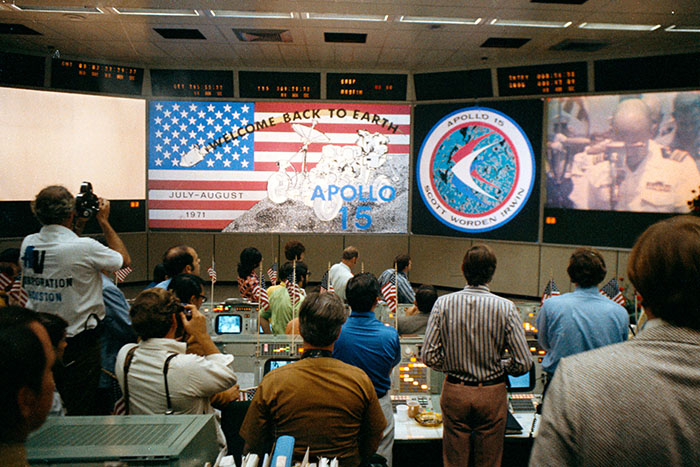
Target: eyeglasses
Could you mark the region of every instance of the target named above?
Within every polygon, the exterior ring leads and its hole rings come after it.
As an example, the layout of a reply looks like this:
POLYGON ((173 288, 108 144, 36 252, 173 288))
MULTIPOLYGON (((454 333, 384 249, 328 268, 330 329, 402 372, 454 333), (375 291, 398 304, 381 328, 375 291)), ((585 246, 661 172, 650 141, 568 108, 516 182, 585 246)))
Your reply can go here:
POLYGON ((198 297, 202 299, 204 301, 208 300, 207 299, 207 296, 205 295, 199 294, 198 297))

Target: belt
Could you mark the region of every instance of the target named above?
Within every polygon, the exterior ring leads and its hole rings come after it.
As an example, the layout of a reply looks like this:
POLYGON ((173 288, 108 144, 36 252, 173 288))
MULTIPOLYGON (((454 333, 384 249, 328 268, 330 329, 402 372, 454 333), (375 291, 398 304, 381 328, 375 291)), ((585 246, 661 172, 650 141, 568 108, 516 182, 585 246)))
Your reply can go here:
POLYGON ((506 379, 505 374, 499 377, 491 380, 479 382, 465 381, 461 380, 454 376, 448 375, 446 379, 448 383, 474 387, 483 386, 488 386, 500 384, 505 383, 506 379))

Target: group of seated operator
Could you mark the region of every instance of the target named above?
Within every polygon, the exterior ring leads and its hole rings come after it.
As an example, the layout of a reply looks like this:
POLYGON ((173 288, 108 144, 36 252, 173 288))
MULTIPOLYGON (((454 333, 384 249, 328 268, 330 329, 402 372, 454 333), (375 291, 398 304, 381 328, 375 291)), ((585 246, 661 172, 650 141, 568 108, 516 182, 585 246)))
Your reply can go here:
MULTIPOLYGON (((308 446, 311 458, 337 458, 340 466, 391 465, 395 426, 390 394, 392 371, 401 359, 399 333, 424 335, 420 360, 445 376, 439 403, 443 417, 442 466, 502 465, 507 409, 507 376, 527 374, 533 363, 519 313, 511 300, 493 294, 489 289, 498 261, 490 246, 475 243, 464 253, 461 265, 466 284, 463 289, 439 296, 432 286, 422 286, 414 291, 406 273, 413 267, 409 255, 397 255, 394 265, 378 276, 358 271, 359 250, 348 246, 323 278, 319 292, 305 292, 310 272, 304 262, 305 246, 294 240, 285 245, 285 263, 268 273, 272 285, 266 287, 260 252, 252 246, 243 250, 237 270, 240 295, 253 302, 267 300, 259 316, 265 333, 300 333, 303 343, 302 359, 265 374, 250 402, 240 402, 235 361, 213 344, 201 308, 205 298, 198 253, 188 245, 173 246, 164 253, 158 279, 129 303, 110 277, 133 260, 109 221, 109 201, 100 198, 96 220, 103 233, 103 243, 80 235, 87 219, 76 217, 74 196, 61 185, 42 188, 31 207, 42 226, 40 232, 25 237, 19 250, 0 252, 0 345, 1 411, 0 456, 3 465, 27 465, 25 443, 29 433, 42 425, 48 415, 216 414, 220 458, 228 452, 266 454, 280 435, 295 437, 294 461, 302 460, 308 446), (390 282, 399 302, 413 304, 394 329, 375 318, 375 310, 390 282), (237 417, 235 437, 226 432, 226 413, 237 417), (24 295, 9 292, 18 283, 24 295)), ((597 290, 607 271, 603 257, 595 248, 577 248, 566 268, 575 290, 544 300, 537 317, 538 338, 547 355, 542 363, 546 381, 542 413, 529 461, 530 465, 700 465, 700 411, 693 401, 700 393, 700 217, 678 216, 651 225, 635 242, 626 269, 648 321, 630 339, 628 311, 597 290)))

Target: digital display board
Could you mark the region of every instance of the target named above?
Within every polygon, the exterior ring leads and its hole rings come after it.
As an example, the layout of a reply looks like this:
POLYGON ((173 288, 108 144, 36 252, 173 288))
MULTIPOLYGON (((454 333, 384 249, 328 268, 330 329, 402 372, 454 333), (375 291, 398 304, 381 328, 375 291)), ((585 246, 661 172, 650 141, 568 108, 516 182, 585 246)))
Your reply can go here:
POLYGON ((241 98, 262 98, 285 99, 320 99, 320 93, 321 81, 319 73, 288 72, 273 72, 239 71, 239 89, 241 98))
POLYGON ((155 96, 178 97, 233 97, 233 73, 229 71, 205 70, 184 70, 150 69, 152 94, 155 96))
POLYGON ((594 61, 595 91, 659 90, 678 88, 697 88, 700 84, 700 53, 696 53, 659 56, 602 60, 594 61))
POLYGON ((407 75, 401 74, 378 74, 356 73, 328 73, 326 83, 327 95, 327 99, 357 100, 394 100, 399 101, 406 100, 407 80, 407 75))
POLYGON ((582 93, 588 91, 587 65, 584 61, 570 63, 501 68, 497 70, 499 96, 548 95, 553 94, 582 93))
POLYGON ((433 100, 467 98, 493 97, 492 81, 490 69, 481 69, 477 70, 471 70, 414 74, 413 78, 417 100, 433 100))
POLYGON ((99 92, 132 95, 141 95, 144 70, 140 68, 78 61, 74 60, 52 59, 51 87, 61 89, 91 92, 99 92))
POLYGON ((408 220, 408 179, 411 126, 411 106, 352 103, 322 103, 153 100, 149 103, 148 184, 149 227, 153 229, 192 229, 231 232, 407 233, 408 220))
POLYGON ((44 83, 45 57, 6 53, 0 53, 0 84, 11 85, 42 87, 44 83))

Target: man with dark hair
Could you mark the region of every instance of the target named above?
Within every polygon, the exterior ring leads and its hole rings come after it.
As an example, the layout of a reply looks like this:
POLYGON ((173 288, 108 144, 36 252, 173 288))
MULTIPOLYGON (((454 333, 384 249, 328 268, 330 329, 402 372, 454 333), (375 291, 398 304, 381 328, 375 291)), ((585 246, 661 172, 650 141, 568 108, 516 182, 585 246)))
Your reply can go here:
POLYGON ((347 283, 346 292, 347 301, 352 311, 347 321, 344 325, 334 347, 333 356, 344 362, 362 369, 370 378, 387 421, 377 453, 385 458, 388 466, 392 466, 392 450, 394 438, 393 410, 389 390, 391 386, 391 372, 400 361, 400 344, 397 331, 385 325, 375 318, 374 310, 380 295, 380 288, 377 279, 371 273, 361 273, 351 278, 347 283))
POLYGON ((396 267, 395 271, 393 267, 386 270, 379 276, 379 283, 381 288, 394 278, 393 277, 396 273, 396 284, 399 303, 414 303, 415 299, 415 295, 407 276, 407 274, 411 269, 412 265, 410 256, 406 254, 397 255, 394 262, 396 267))
POLYGON ((195 305, 199 310, 206 299, 204 292, 204 280, 199 276, 193 274, 183 273, 173 277, 169 285, 168 290, 171 290, 177 296, 181 303, 195 305))
POLYGON ((27 465, 24 443, 29 433, 43 424, 51 407, 54 388, 52 369, 55 359, 54 351, 47 331, 39 322, 35 312, 11 305, 0 312, 0 345, 3 350, 0 354, 0 410, 3 419, 0 425, 0 455, 3 465, 18 466, 27 465))
POLYGON ((411 309, 407 310, 406 315, 398 317, 398 331, 400 335, 409 334, 424 334, 431 311, 434 304, 438 297, 436 289, 431 285, 423 285, 416 290, 414 306, 411 309))
POLYGON ((32 203, 32 210, 42 224, 41 232, 25 237, 21 247, 21 258, 23 273, 23 285, 29 296, 28 308, 56 314, 68 321, 67 336, 67 346, 64 357, 65 367, 59 367, 56 372, 56 384, 65 404, 68 415, 82 415, 99 414, 97 388, 100 375, 100 361, 99 322, 106 316, 102 292, 101 271, 113 272, 130 264, 131 259, 125 246, 108 221, 110 209, 109 201, 99 198, 99 210, 95 217, 103 232, 107 246, 102 245, 94 239, 79 237, 72 229, 80 232, 87 218, 78 218, 75 209, 75 199, 67 189, 61 186, 49 186, 40 191, 32 203))
POLYGON ((359 253, 358 249, 352 246, 348 246, 343 252, 341 262, 338 263, 332 266, 329 271, 329 281, 333 288, 336 295, 338 295, 343 301, 346 299, 345 290, 347 282, 353 275, 352 271, 359 259, 359 253))
POLYGON ((642 305, 649 318, 647 325, 632 340, 564 358, 559 364, 549 389, 538 434, 535 440, 530 460, 532 466, 584 465, 589 466, 695 466, 700 465, 700 419, 696 402, 700 397, 700 293, 700 217, 680 216, 653 224, 639 237, 630 254, 627 266, 627 274, 640 296, 642 305))
POLYGON ((343 304, 335 294, 321 294, 311 293, 304 301, 300 310, 300 326, 304 344, 304 352, 301 360, 272 371, 265 376, 258 387, 240 432, 246 443, 246 450, 262 455, 268 452, 276 438, 283 435, 295 437, 294 460, 301 460, 309 446, 311 459, 320 456, 338 459, 340 466, 357 467, 375 452, 385 423, 372 383, 361 369, 332 358, 333 345, 347 316, 343 304))
POLYGON ((289 261, 302 261, 304 257, 305 251, 305 246, 300 242, 295 240, 291 240, 285 244, 284 249, 285 258, 289 261))
POLYGON ((260 314, 261 325, 265 333, 284 334, 288 323, 297 316, 302 302, 306 295, 304 288, 307 282, 308 268, 304 262, 287 262, 280 268, 279 275, 282 282, 278 285, 268 288, 269 306, 266 310, 262 310, 260 314), (296 282, 300 290, 300 297, 293 300, 289 293, 288 285, 293 272, 296 276, 296 282))
POLYGON ((606 276, 606 266, 602 255, 595 249, 586 247, 575 250, 570 259, 567 271, 572 282, 576 288, 573 292, 545 299, 537 315, 538 342, 547 352, 542 361, 542 366, 545 376, 545 392, 554 374, 560 359, 574 354, 627 340, 629 321, 628 314, 622 306, 599 293, 598 285, 606 276))
POLYGON ((487 245, 475 245, 466 252, 461 268, 468 284, 463 290, 440 297, 436 301, 429 319, 422 354, 423 362, 430 367, 447 375, 442 389, 441 402, 444 423, 443 434, 443 462, 446 467, 469 466, 471 454, 473 466, 497 466, 501 464, 507 412, 506 373, 516 376, 528 372, 532 363, 521 320, 513 302, 490 293, 488 286, 495 272, 497 261, 493 252, 487 245), (507 348, 509 358, 503 359, 507 348))
POLYGON ((165 269, 167 279, 154 286, 163 289, 168 289, 170 282, 175 275, 186 273, 188 274, 199 275, 200 271, 200 264, 201 260, 194 248, 186 245, 180 245, 169 248, 166 252, 163 257, 162 263, 165 269))
MULTIPOLYGON (((141 340, 139 344, 128 344, 119 351, 116 363, 116 374, 125 397, 127 414, 213 414, 214 410, 210 403, 210 396, 232 387, 237 381, 232 368, 233 356, 221 354, 207 333, 206 318, 195 305, 189 304, 184 307, 172 292, 157 287, 141 292, 134 301, 130 312, 133 326, 141 340), (181 341, 185 332, 189 335, 198 353, 187 353, 187 344, 181 341), (191 318, 186 316, 185 311, 191 312, 191 318)), ((217 438, 223 450, 226 445, 224 435, 217 421, 217 438)))

